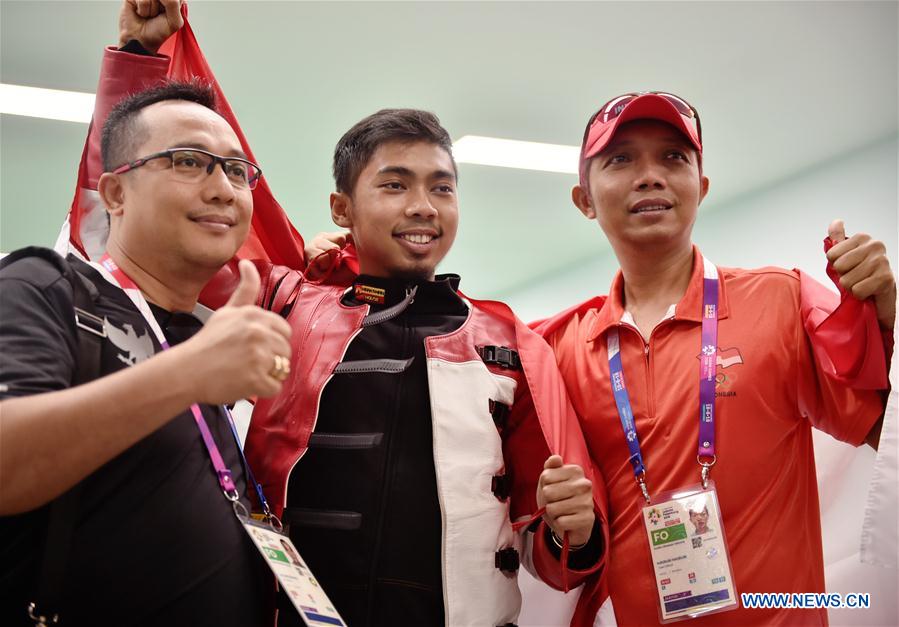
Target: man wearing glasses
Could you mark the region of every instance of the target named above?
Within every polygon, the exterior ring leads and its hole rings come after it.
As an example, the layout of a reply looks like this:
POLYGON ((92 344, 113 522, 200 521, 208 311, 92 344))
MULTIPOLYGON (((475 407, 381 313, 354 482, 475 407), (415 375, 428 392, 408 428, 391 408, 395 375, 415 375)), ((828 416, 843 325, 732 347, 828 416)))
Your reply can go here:
POLYGON ((268 398, 280 392, 290 354, 290 329, 281 317, 253 306, 260 280, 249 261, 241 267, 242 281, 232 298, 203 325, 191 313, 203 286, 245 241, 253 209, 252 192, 261 172, 243 156, 239 140, 227 122, 215 112, 212 90, 190 84, 172 84, 132 95, 114 108, 103 130, 102 153, 105 169, 98 190, 111 218, 105 257, 92 264, 29 248, 11 254, 0 272, 0 342, 4 356, 0 365, 0 477, 0 526, 4 557, 0 580, 0 622, 5 625, 31 624, 43 616, 50 623, 89 625, 107 623, 168 625, 199 624, 245 626, 263 624, 269 604, 265 566, 233 513, 233 502, 249 504, 239 448, 221 404, 254 395, 268 398))
POLYGON ((572 189, 572 201, 588 219, 597 221, 613 247, 621 268, 606 297, 597 297, 539 325, 553 348, 593 456, 608 485, 611 517, 609 589, 619 625, 650 625, 662 618, 697 618, 697 624, 827 624, 826 609, 741 609, 737 592, 824 592, 820 520, 811 434, 812 425, 845 442, 876 446, 884 409, 884 343, 891 347, 896 291, 883 244, 862 233, 846 240, 841 222, 831 224, 828 257, 845 293, 837 335, 844 343, 835 348, 821 332, 829 324, 832 340, 835 320, 821 321, 837 305, 835 296, 803 273, 768 267, 756 270, 716 267, 691 242, 692 227, 710 184, 702 169, 702 139, 698 114, 692 106, 670 93, 620 95, 605 105, 588 122, 582 144, 579 184, 572 189), (708 508, 710 532, 691 543, 681 529, 696 502, 708 508), (839 365, 853 348, 870 376, 855 376, 839 365))

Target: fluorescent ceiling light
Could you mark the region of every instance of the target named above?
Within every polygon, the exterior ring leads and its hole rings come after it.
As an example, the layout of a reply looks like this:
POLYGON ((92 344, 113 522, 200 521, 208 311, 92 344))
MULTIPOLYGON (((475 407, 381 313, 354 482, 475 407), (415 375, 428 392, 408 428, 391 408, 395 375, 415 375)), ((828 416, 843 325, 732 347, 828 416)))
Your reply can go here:
MULTIPOLYGON (((455 142, 453 146, 454 157, 458 163, 464 163, 574 174, 578 173, 579 147, 572 146, 531 142, 467 135, 455 142)), ((90 122, 94 106, 95 94, 38 88, 0 83, 0 113, 84 123, 90 122)))
POLYGON ((454 142, 453 153, 457 162, 484 165, 544 171, 574 174, 578 172, 579 147, 573 146, 531 142, 467 135, 454 142))
POLYGON ((0 113, 67 121, 86 123, 90 122, 94 106, 95 94, 38 88, 6 84, 0 84, 0 113))

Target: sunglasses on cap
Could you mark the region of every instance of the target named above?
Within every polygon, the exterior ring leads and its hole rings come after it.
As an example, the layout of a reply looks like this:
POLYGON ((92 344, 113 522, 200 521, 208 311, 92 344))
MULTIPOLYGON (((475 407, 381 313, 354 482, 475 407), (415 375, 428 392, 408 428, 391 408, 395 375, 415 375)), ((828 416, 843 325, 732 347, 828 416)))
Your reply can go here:
POLYGON ((585 142, 595 124, 606 124, 612 121, 620 115, 632 101, 641 96, 648 95, 659 96, 672 105, 677 111, 696 131, 696 136, 700 143, 702 139, 701 126, 698 111, 684 99, 670 93, 653 91, 634 92, 618 96, 610 100, 601 107, 590 119, 585 130, 584 137, 585 142))

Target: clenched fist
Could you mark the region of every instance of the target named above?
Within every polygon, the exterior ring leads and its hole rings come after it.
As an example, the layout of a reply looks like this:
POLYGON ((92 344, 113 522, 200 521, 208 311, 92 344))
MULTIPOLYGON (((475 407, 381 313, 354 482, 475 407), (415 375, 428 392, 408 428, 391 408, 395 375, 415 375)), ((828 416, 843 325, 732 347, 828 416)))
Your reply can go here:
POLYGON ((123 46, 132 39, 139 41, 144 48, 155 55, 162 43, 183 26, 183 19, 180 12, 182 0, 125 0, 119 16, 119 47, 123 46))
POLYGON ((538 482, 536 497, 538 507, 546 507, 544 519, 558 537, 562 538, 564 533, 568 531, 570 544, 576 547, 586 544, 590 538, 595 518, 592 493, 592 482, 586 478, 581 467, 573 464, 564 465, 560 455, 551 455, 546 461, 538 482))

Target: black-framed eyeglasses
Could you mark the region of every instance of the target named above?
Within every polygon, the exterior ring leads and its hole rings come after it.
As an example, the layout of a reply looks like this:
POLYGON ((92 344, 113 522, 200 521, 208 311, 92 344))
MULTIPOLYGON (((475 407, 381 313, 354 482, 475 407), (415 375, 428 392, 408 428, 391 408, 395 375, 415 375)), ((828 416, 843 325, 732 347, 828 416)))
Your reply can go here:
POLYGON ((204 177, 212 174, 216 165, 220 165, 230 183, 237 189, 255 189, 261 175, 261 169, 255 164, 245 159, 237 157, 223 157, 201 149, 176 147, 146 156, 115 168, 112 173, 121 174, 140 167, 152 160, 164 158, 169 160, 172 173, 175 178, 183 182, 200 182, 204 177))
POLYGON ((591 117, 585 130, 584 136, 585 140, 596 122, 604 124, 618 117, 631 101, 641 96, 650 94, 660 96, 675 107, 678 112, 689 122, 693 125, 697 133, 697 138, 701 144, 702 138, 701 124, 698 111, 684 99, 671 93, 654 91, 646 92, 633 92, 621 95, 608 101, 591 117))

